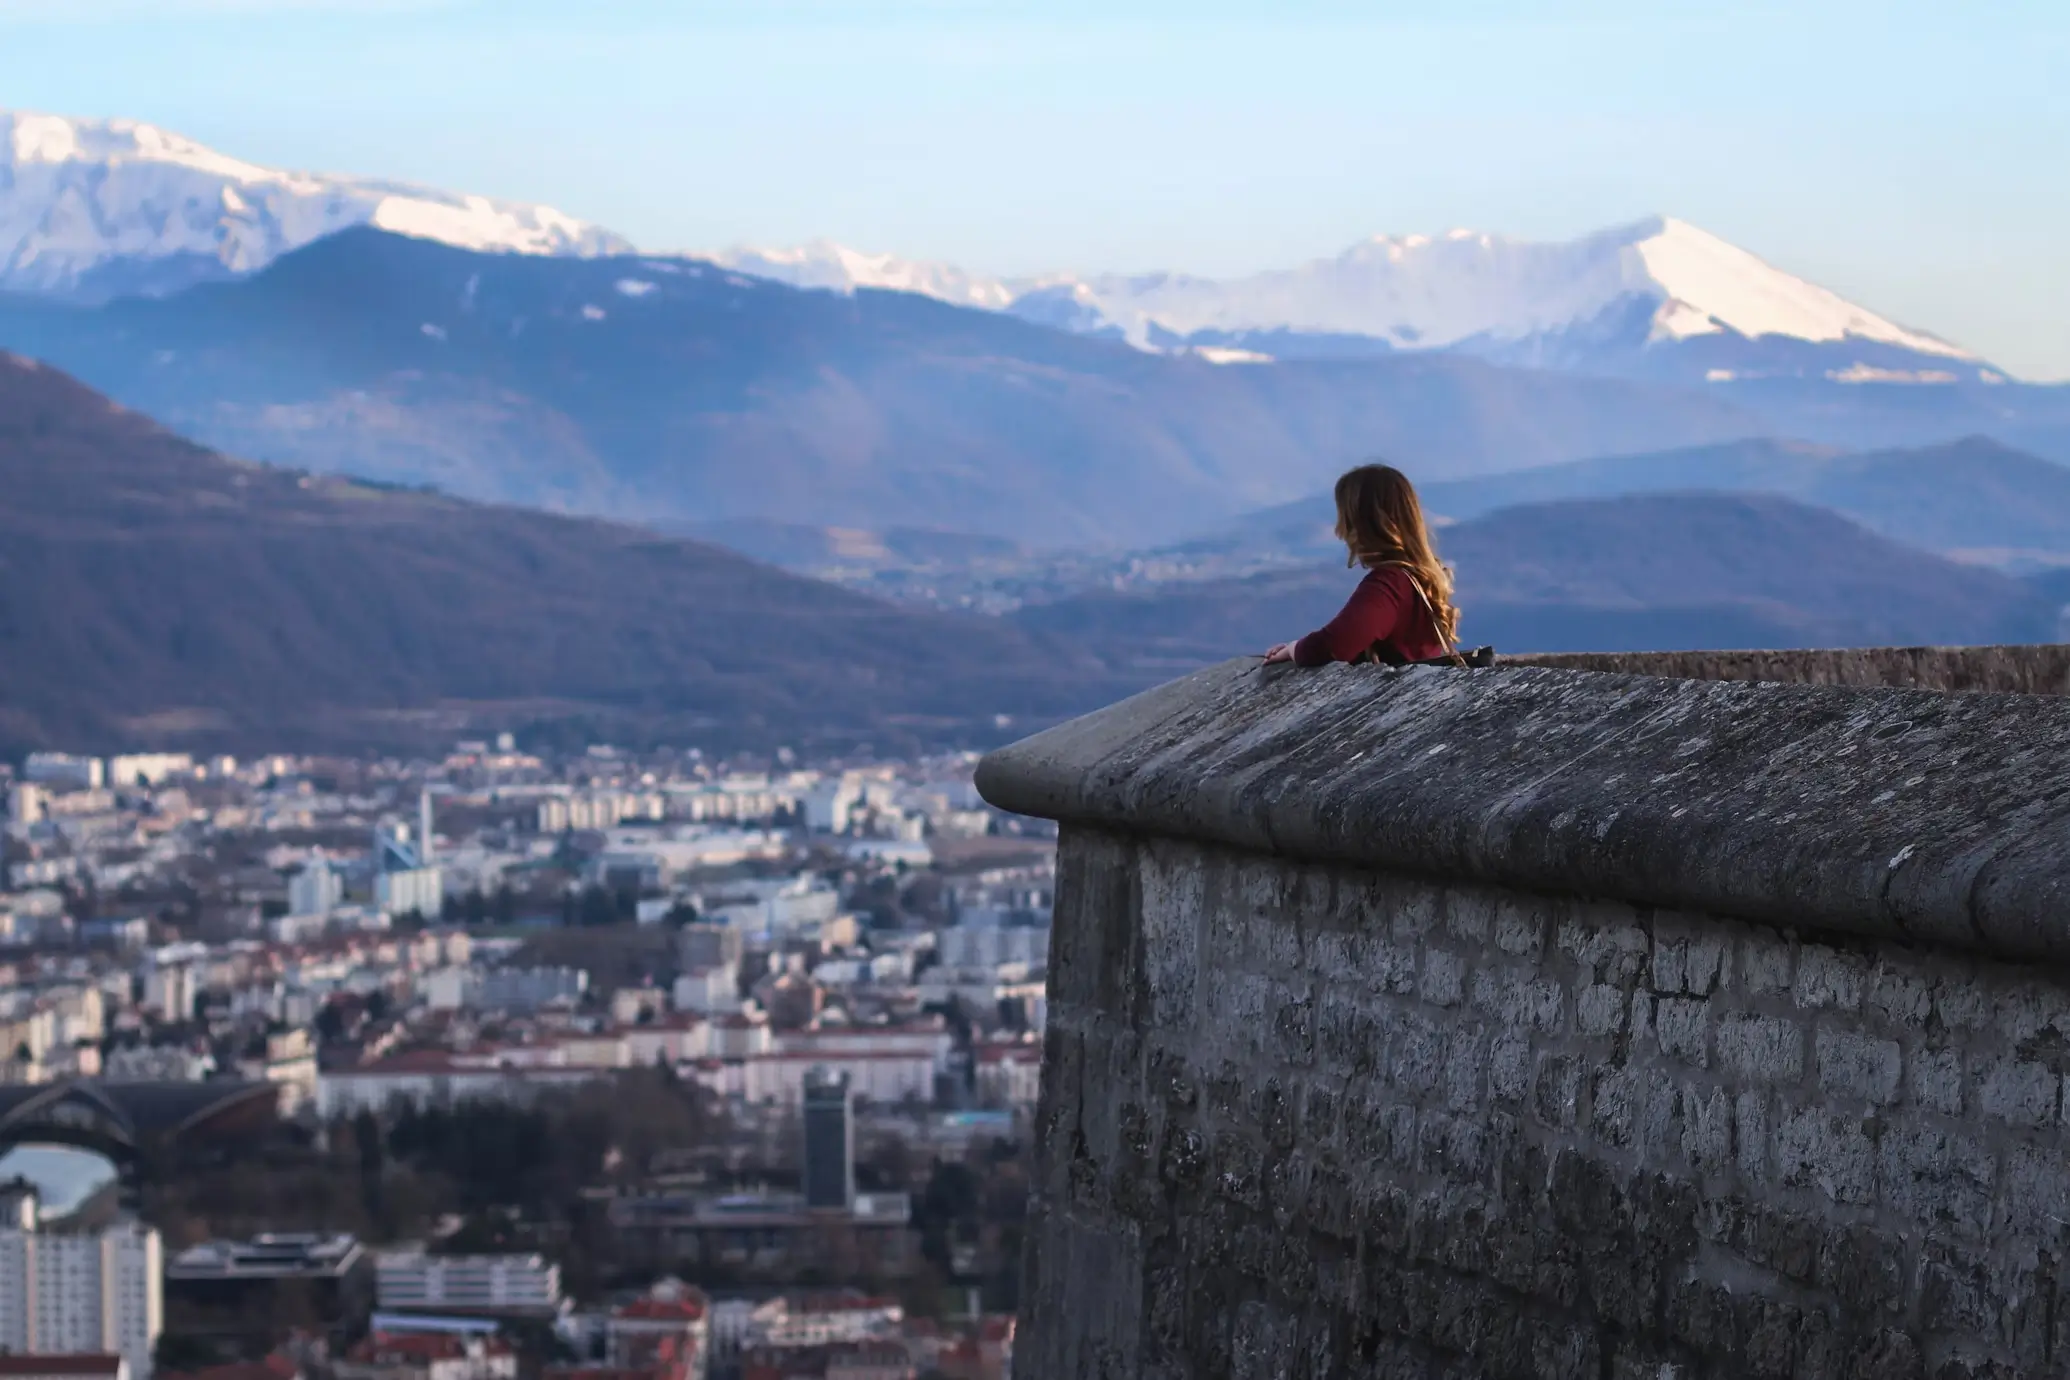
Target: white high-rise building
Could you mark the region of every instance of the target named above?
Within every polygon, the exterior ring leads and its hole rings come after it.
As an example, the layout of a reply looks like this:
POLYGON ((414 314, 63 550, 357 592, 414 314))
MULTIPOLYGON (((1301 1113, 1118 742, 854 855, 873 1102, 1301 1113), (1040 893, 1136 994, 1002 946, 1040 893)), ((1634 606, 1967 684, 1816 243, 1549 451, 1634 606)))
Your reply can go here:
POLYGON ((99 789, 106 782, 104 764, 100 758, 78 757, 58 752, 36 752, 25 758, 23 777, 28 781, 70 788, 99 789))
POLYGON ((434 866, 377 873, 375 880, 375 900, 377 908, 391 916, 402 916, 417 913, 429 921, 437 922, 442 912, 443 893, 441 871, 434 866))
POLYGON ((162 1329, 162 1253, 159 1233, 139 1223, 124 1220, 97 1231, 74 1233, 44 1229, 35 1190, 16 1184, 0 1196, 0 1352, 23 1355, 119 1354, 134 1378, 149 1380, 155 1346, 162 1329))
POLYGON ((106 763, 107 784, 118 788, 142 785, 164 785, 168 780, 190 776, 195 766, 191 755, 184 753, 145 753, 111 757, 106 763))
POLYGON ((313 916, 326 915, 339 906, 343 897, 343 881, 320 854, 310 859, 289 881, 289 914, 293 916, 313 916))

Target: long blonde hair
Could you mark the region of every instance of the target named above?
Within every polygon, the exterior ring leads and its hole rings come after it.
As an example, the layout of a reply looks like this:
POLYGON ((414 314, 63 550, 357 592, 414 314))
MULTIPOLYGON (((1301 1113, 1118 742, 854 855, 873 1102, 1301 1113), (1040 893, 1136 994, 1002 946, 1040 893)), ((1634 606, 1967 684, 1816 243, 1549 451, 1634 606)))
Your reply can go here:
POLYGON ((1389 465, 1374 463, 1353 468, 1341 476, 1333 489, 1337 511, 1336 535, 1345 541, 1348 550, 1347 565, 1371 568, 1390 565, 1404 568, 1428 600, 1440 634, 1448 645, 1456 643, 1459 612, 1453 601, 1452 573, 1439 559, 1414 488, 1405 475, 1389 465))

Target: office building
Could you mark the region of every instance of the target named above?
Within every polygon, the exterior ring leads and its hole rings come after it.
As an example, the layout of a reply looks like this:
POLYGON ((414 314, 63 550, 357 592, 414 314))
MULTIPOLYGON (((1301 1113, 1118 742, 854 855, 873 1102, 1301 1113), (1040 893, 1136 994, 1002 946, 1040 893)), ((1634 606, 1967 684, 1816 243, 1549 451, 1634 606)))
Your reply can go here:
POLYGON ((148 1380, 163 1319, 161 1242, 157 1232, 134 1221, 121 1221, 95 1231, 49 1231, 42 1223, 38 1196, 33 1186, 18 1180, 0 1192, 0 1352, 18 1355, 114 1355, 122 1357, 132 1378, 148 1380))
MULTIPOLYGON (((372 1259, 351 1234, 268 1233, 243 1241, 216 1241, 199 1244, 175 1255, 165 1266, 165 1289, 176 1305, 226 1318, 264 1319, 285 1308, 312 1309, 326 1328, 345 1329, 364 1317, 372 1301, 372 1259)), ((274 1341, 269 1329, 254 1326, 249 1337, 254 1349, 264 1350, 274 1341)))
POLYGON ((437 867, 407 869, 378 873, 375 879, 375 899, 378 910, 392 916, 402 916, 414 913, 435 922, 442 913, 443 894, 441 873, 437 867))
POLYGON ((382 1253, 376 1261, 376 1289, 379 1307, 387 1311, 511 1315, 551 1315, 559 1311, 562 1296, 558 1266, 535 1254, 508 1254, 433 1256, 415 1252, 382 1253))
POLYGON ((24 761, 23 779, 31 782, 67 788, 100 789, 105 783, 104 763, 99 759, 53 752, 31 753, 24 761))
POLYGON ((108 784, 118 788, 161 785, 174 778, 183 778, 193 775, 194 764, 190 753, 146 753, 115 756, 108 760, 106 773, 108 784))
POLYGON ((804 1191, 808 1209, 850 1209, 855 1199, 853 1095, 847 1073, 821 1067, 808 1071, 803 1085, 804 1191))
POLYGON ((327 859, 319 854, 310 859, 289 881, 289 914, 298 917, 327 915, 341 903, 343 898, 343 881, 331 867, 327 859))
POLYGON ((47 815, 48 792, 40 785, 28 781, 9 786, 7 794, 9 820, 16 825, 29 825, 43 821, 47 815))

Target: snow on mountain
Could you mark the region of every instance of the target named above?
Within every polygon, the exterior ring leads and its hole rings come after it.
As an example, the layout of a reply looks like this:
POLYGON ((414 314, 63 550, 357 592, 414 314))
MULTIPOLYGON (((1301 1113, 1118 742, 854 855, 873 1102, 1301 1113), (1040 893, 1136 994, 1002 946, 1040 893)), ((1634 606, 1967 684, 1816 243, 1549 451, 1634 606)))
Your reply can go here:
POLYGON ((722 262, 799 285, 849 290, 857 286, 896 287, 963 304, 1005 309, 1043 325, 1124 338, 1139 347, 1325 353, 1353 342, 1372 350, 1458 349, 1531 363, 1592 364, 1691 343, 1703 347, 1683 355, 1710 377, 1732 376, 1751 342, 1833 347, 1793 358, 1788 372, 1822 372, 1846 382, 1861 368, 1925 378, 1934 372, 1890 368, 1918 355, 1975 365, 1973 354, 1924 332, 1908 329, 1787 272, 1685 221, 1658 217, 1562 243, 1540 243, 1458 229, 1440 236, 1377 236, 1328 259, 1228 280, 1169 274, 990 279, 938 264, 918 264, 823 243, 796 250, 733 251, 722 262), (1837 357, 1864 348, 1870 358, 1837 357))
POLYGON ((0 110, 0 289, 93 297, 125 292, 164 292, 199 281, 255 271, 284 253, 348 226, 364 224, 474 250, 561 255, 631 252, 626 240, 548 207, 455 194, 383 181, 280 171, 244 162, 157 127, 125 120, 86 120, 0 110))
POLYGON ((956 305, 1001 311, 1012 304, 1016 291, 1004 281, 973 274, 952 265, 861 252, 823 239, 792 248, 768 249, 741 247, 702 256, 736 271, 805 288, 820 288, 846 293, 862 288, 912 292, 956 305))

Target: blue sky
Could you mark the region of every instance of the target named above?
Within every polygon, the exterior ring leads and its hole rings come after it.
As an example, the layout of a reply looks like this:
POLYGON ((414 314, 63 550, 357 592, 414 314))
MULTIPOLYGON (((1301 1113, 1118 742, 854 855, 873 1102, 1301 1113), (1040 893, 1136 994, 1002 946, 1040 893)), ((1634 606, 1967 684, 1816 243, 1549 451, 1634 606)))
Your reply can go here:
POLYGON ((1720 4, 1449 0, 1442 4, 1068 0, 0 0, 0 104, 151 120, 257 162, 395 177, 558 205, 660 250, 824 238, 1003 273, 1054 268, 1239 272, 1332 253, 1365 234, 1467 227, 1559 238, 1658 211, 1685 217, 1898 320, 1956 339, 2028 377, 2070 378, 2070 4, 1736 0, 1720 4))

